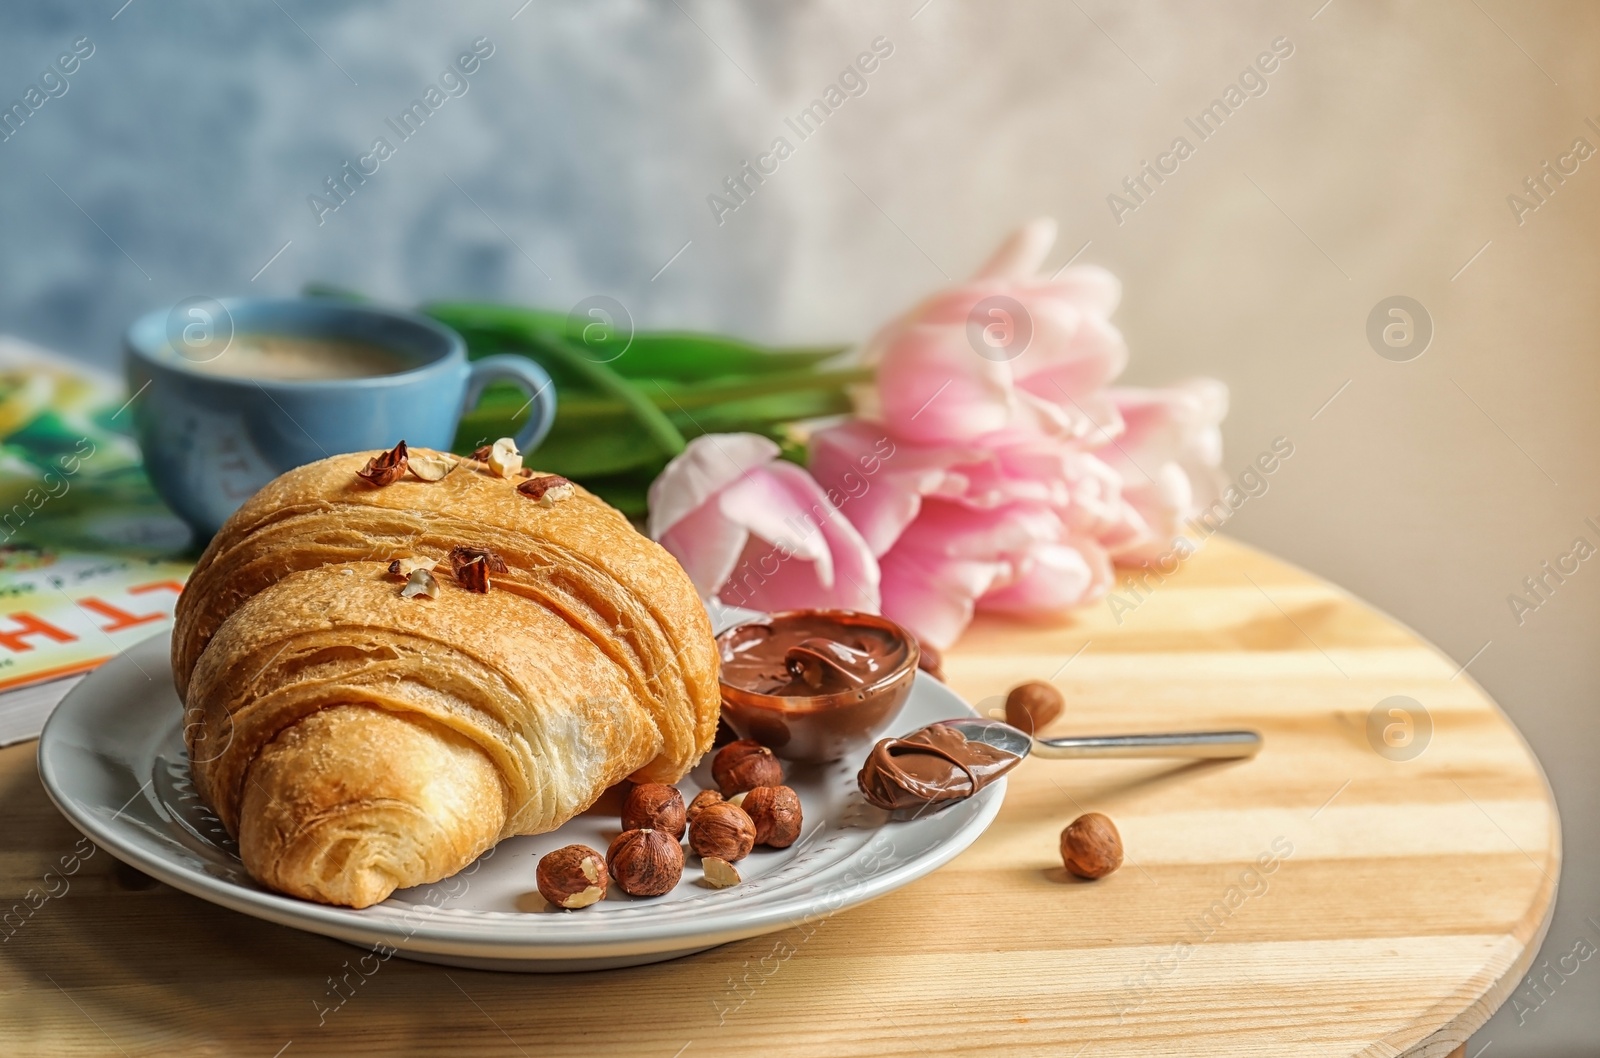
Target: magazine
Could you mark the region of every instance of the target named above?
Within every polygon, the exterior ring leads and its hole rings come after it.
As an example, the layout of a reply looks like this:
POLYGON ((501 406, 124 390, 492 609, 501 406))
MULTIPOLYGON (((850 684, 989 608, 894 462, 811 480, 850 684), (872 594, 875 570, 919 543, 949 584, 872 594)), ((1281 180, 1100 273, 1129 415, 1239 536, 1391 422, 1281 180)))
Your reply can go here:
POLYGON ((189 529, 166 509, 148 483, 130 432, 131 402, 115 378, 12 338, 0 337, 0 746, 37 736, 49 712, 83 674, 166 625, 193 562, 189 529))

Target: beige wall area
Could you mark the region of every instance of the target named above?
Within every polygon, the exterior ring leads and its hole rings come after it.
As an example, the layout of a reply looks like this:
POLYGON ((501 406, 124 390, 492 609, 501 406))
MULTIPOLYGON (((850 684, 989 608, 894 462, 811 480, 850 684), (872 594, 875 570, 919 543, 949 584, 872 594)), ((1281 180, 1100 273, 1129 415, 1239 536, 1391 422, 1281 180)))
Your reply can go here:
MULTIPOLYGON (((1599 548, 1600 450, 1600 298, 1600 5, 1467 0, 1415 3, 1302 0, 1279 4, 1147 2, 966 6, 934 0, 912 21, 855 16, 833 30, 841 45, 888 31, 898 52, 850 120, 828 128, 829 157, 799 157, 783 203, 823 246, 856 245, 876 274, 838 265, 819 249, 791 259, 795 293, 777 330, 794 331, 851 303, 863 323, 891 296, 903 299, 975 264, 999 231, 1037 212, 1061 219, 1057 262, 1076 252, 1119 273, 1127 287, 1119 319, 1134 352, 1130 378, 1151 383, 1211 373, 1232 386, 1225 464, 1236 473, 1279 435, 1293 440, 1294 454, 1230 523, 1229 531, 1333 580, 1417 629, 1469 669, 1520 726, 1544 763, 1562 810, 1567 855, 1547 955, 1569 952, 1578 936, 1600 944, 1600 766, 1600 653, 1600 561, 1572 557, 1578 536, 1599 548), (1406 363, 1379 356, 1366 337, 1368 313, 1393 294, 1418 300, 1433 323, 1431 344, 1406 363), (1279 37, 1293 42, 1293 54, 1203 142, 1185 125, 1279 37), (1181 135, 1195 150, 1134 209, 1115 217, 1106 197, 1181 135), (1515 615, 1507 597, 1517 591, 1539 607, 1515 615), (1558 582, 1540 564, 1560 560, 1575 571, 1558 582), (1544 601, 1526 591, 1524 578, 1544 575, 1544 601), (1543 177, 1542 204, 1523 184, 1543 177)), ((1504 1010, 1475 1038, 1468 1055, 1592 1055, 1600 1034, 1600 968, 1578 973, 1532 1013, 1504 1010)))

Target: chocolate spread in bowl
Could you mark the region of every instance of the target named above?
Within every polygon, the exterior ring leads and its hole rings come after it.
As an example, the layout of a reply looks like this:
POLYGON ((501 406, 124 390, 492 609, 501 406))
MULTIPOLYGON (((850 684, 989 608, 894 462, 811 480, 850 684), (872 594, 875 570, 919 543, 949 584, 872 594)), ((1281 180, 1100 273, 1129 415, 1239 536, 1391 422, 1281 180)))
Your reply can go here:
POLYGON ((789 760, 823 761, 852 756, 865 750, 900 710, 910 692, 920 654, 916 642, 902 628, 879 616, 840 610, 799 610, 779 613, 724 631, 718 638, 724 716, 743 737, 755 739, 789 760))
POLYGON ((873 685, 903 665, 908 653, 905 639, 878 627, 845 622, 826 612, 795 612, 740 626, 724 636, 720 644, 722 659, 721 677, 724 682, 750 692, 779 697, 806 697, 858 690, 873 685))

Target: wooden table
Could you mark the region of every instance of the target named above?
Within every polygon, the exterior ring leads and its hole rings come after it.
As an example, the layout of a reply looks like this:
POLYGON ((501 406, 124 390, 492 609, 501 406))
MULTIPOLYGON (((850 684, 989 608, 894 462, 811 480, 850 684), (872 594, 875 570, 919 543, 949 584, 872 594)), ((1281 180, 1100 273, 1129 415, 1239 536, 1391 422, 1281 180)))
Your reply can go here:
MULTIPOLYGON (((966 854, 930 877, 815 929, 761 937, 660 966, 559 977, 451 970, 390 959, 339 1006, 330 985, 357 953, 340 943, 259 922, 178 893, 91 851, 66 890, 41 903, 0 947, 0 1052, 22 1055, 300 1056, 311 1055, 961 1055, 965 1054, 1315 1056, 1451 1054, 1516 987, 1549 923, 1560 859, 1557 812, 1538 764, 1514 728, 1460 667, 1390 620, 1307 574, 1216 537, 1178 575, 1137 594, 1118 588, 1132 609, 1096 604, 1058 628, 981 622, 946 661, 954 688, 980 702, 1027 678, 1054 678, 1072 705, 1054 730, 1084 732, 1248 725, 1264 731, 1267 747, 1255 762, 1027 762, 1014 776, 999 820, 966 854), (1057 835, 1066 821, 1093 808, 1118 821, 1130 860, 1100 883, 1070 881, 1057 860, 1057 835), (1403 723, 1391 707, 1415 714, 1408 746, 1403 723), (1381 722, 1369 738, 1369 714, 1382 701, 1381 722)), ((0 752, 0 907, 17 903, 80 838, 45 799, 29 743, 0 752)))

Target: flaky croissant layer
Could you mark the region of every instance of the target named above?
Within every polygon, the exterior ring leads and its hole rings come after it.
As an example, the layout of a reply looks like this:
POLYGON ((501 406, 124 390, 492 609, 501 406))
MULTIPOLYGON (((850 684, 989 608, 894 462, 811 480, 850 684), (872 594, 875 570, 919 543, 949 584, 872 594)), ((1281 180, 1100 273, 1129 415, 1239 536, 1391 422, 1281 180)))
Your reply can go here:
POLYGON ((179 601, 172 647, 175 678, 186 707, 186 736, 197 789, 239 843, 245 866, 263 885, 309 899, 364 908, 401 888, 449 877, 505 836, 552 831, 624 778, 672 782, 682 777, 712 744, 719 708, 716 653, 708 618, 677 561, 581 487, 543 505, 471 459, 433 483, 408 475, 378 488, 356 476, 375 452, 333 457, 282 475, 246 503, 212 540, 179 601), (434 597, 401 595, 404 580, 389 571, 395 560, 437 561, 434 597), (492 556, 487 593, 470 590, 478 578, 452 575, 451 551, 465 546, 492 556))

